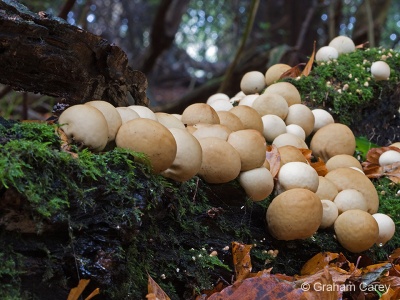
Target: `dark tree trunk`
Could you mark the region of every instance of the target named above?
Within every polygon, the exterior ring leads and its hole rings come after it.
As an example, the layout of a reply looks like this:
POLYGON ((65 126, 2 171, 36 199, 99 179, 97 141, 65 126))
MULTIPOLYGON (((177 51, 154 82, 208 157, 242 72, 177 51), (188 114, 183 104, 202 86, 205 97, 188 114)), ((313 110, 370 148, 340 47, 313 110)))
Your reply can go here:
POLYGON ((16 90, 35 92, 65 99, 66 103, 72 105, 86 102, 95 99, 108 101, 116 106, 128 106, 128 92, 132 95, 134 104, 147 105, 148 101, 146 96, 147 80, 144 74, 131 68, 125 53, 118 47, 109 43, 100 37, 92 34, 77 27, 70 25, 60 18, 50 16, 45 13, 34 14, 24 6, 12 0, 0 0, 0 82, 10 86, 16 90))

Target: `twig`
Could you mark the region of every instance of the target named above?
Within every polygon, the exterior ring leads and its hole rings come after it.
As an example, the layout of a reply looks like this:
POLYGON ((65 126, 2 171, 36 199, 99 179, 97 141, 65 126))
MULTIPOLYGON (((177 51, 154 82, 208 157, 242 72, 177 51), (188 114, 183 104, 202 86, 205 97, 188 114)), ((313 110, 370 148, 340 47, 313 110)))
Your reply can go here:
POLYGON ((365 0, 366 14, 368 22, 368 35, 369 45, 371 48, 375 47, 374 25, 374 20, 372 15, 371 4, 369 0, 365 0))
POLYGON ((298 39, 297 40, 296 44, 295 49, 301 49, 302 46, 304 42, 305 36, 307 32, 309 29, 309 27, 317 6, 317 1, 314 0, 311 7, 310 7, 304 20, 302 24, 298 39))

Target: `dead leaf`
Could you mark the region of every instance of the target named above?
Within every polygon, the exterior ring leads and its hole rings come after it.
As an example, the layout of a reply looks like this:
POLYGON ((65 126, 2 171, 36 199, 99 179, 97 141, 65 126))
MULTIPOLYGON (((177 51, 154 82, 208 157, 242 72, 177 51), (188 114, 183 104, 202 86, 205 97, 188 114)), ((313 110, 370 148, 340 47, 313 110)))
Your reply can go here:
POLYGON ((281 158, 278 149, 275 145, 268 145, 266 151, 266 159, 268 162, 270 166, 270 171, 273 178, 275 178, 275 177, 279 171, 280 167, 281 158))
POLYGON ((312 167, 316 170, 319 176, 325 176, 328 172, 325 162, 320 158, 315 162, 313 162, 313 157, 312 152, 310 149, 300 148, 299 149, 310 165, 312 167))
POLYGON ((170 299, 167 295, 156 282, 152 279, 150 275, 148 275, 148 293, 146 296, 147 299, 167 300, 171 300, 170 299))
POLYGON ((67 300, 78 300, 84 290, 90 282, 90 279, 81 279, 79 282, 77 287, 71 289, 69 294, 67 300))
POLYGON ((235 270, 235 277, 236 281, 240 281, 243 280, 248 277, 252 269, 251 259, 250 255, 250 251, 252 247, 252 245, 245 245, 237 242, 233 242, 232 245, 232 250, 233 262, 235 270))
POLYGON ((366 160, 362 164, 363 170, 365 174, 368 178, 379 178, 384 176, 388 178, 392 181, 396 183, 400 183, 400 162, 396 162, 392 164, 381 167, 379 164, 379 158, 383 153, 387 151, 392 150, 396 151, 400 153, 400 149, 396 147, 391 146, 387 147, 373 148, 368 151, 366 156, 366 160))
POLYGON ((306 65, 305 63, 301 63, 291 68, 283 73, 282 74, 279 79, 288 78, 295 78, 299 77, 302 73, 302 71, 300 67, 302 67, 306 65))
POLYGON ((328 267, 324 267, 323 269, 318 272, 299 281, 301 287, 306 287, 309 289, 302 295, 301 299, 314 300, 320 299, 323 300, 332 300, 341 299, 342 293, 341 289, 332 288, 336 285, 340 285, 340 283, 334 282, 331 274, 328 267), (327 288, 321 288, 325 286, 327 288))
POLYGON ((330 262, 339 257, 339 253, 324 252, 323 253, 319 253, 314 256, 304 264, 300 272, 301 275, 311 275, 323 269, 327 266, 328 266, 330 262))
POLYGON ((100 289, 98 288, 96 288, 89 296, 85 298, 85 300, 89 300, 96 296, 97 295, 101 294, 100 293, 100 289))
POLYGON ((310 73, 311 72, 314 61, 315 54, 316 48, 316 41, 314 41, 313 47, 313 51, 311 56, 301 75, 308 76, 310 73))

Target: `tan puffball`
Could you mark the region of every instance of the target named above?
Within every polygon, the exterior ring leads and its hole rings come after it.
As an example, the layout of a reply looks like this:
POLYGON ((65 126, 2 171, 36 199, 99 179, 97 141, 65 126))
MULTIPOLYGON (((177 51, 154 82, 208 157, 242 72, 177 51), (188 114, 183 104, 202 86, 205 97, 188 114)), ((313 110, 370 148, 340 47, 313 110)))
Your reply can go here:
POLYGON ((390 145, 391 146, 392 146, 400 149, 400 142, 396 142, 390 145))
POLYGON ((141 118, 151 119, 152 120, 157 121, 157 118, 154 112, 149 108, 145 106, 139 105, 132 105, 128 106, 128 108, 133 110, 138 113, 141 118))
POLYGON ((174 115, 162 112, 156 112, 155 115, 157 119, 158 122, 167 128, 178 128, 185 129, 185 127, 183 123, 176 117, 174 115))
POLYGON ((301 104, 292 104, 288 109, 288 113, 285 120, 286 125, 295 124, 300 125, 298 126, 302 127, 305 132, 306 136, 310 135, 312 133, 314 126, 314 115, 310 109, 305 105, 301 104))
POLYGON ((252 107, 253 104, 256 98, 257 99, 259 96, 259 94, 250 94, 240 99, 240 100, 238 105, 240 106, 245 105, 251 107, 252 107))
POLYGON ((279 94, 284 97, 287 102, 289 107, 294 104, 300 104, 301 102, 301 96, 299 92, 296 87, 292 84, 288 82, 278 82, 273 84, 272 84, 265 89, 264 93, 275 93, 279 94))
POLYGON ((278 180, 281 187, 285 190, 296 188, 301 188, 308 189, 314 193, 317 191, 319 182, 318 174, 314 168, 309 165, 305 163, 299 162, 288 162, 281 167, 278 174, 278 180))
POLYGON ((292 162, 298 162, 307 163, 307 160, 300 150, 296 147, 290 145, 286 145, 278 148, 278 151, 280 155, 280 165, 282 166, 287 163, 292 162))
POLYGON ((321 200, 326 199, 332 201, 333 201, 339 191, 338 190, 334 183, 328 179, 322 176, 319 176, 319 183, 318 188, 316 192, 316 194, 321 200))
POLYGON ((260 95, 256 98, 252 104, 252 107, 258 112, 260 116, 269 115, 275 115, 282 119, 285 119, 288 113, 288 105, 284 97, 278 94, 269 93, 265 93, 260 95))
POLYGON ((326 167, 328 171, 328 172, 338 168, 345 167, 354 167, 360 169, 358 170, 362 170, 362 168, 361 164, 354 156, 347 154, 339 154, 332 157, 327 161, 326 162, 326 167))
POLYGON ((240 119, 236 115, 229 111, 217 111, 220 121, 220 124, 226 126, 232 131, 236 131, 244 129, 244 127, 240 119))
POLYGON ((319 228, 324 229, 332 226, 337 218, 339 214, 338 213, 338 209, 334 202, 331 201, 331 200, 323 199, 321 201, 323 208, 323 214, 321 223, 319 228))
POLYGON ((199 123, 192 126, 196 129, 192 134, 195 138, 199 140, 199 139, 209 137, 215 137, 220 138, 226 141, 227 140, 229 135, 232 131, 226 126, 219 124, 211 124, 199 123))
POLYGON ((368 208, 368 212, 371 214, 377 213, 379 205, 379 201, 378 194, 373 184, 369 178, 362 173, 353 169, 349 168, 339 168, 329 172, 324 177, 334 183, 337 188, 339 192, 345 189, 356 189, 362 193, 367 202, 368 208))
POLYGON ((355 137, 353 133, 349 127, 343 124, 337 123, 333 123, 325 126, 318 130, 314 135, 311 140, 310 147, 315 157, 321 157, 325 162, 332 157, 339 154, 344 154, 353 155, 355 151, 356 145, 355 137))
POLYGON ((347 250, 354 253, 365 251, 372 247, 378 238, 379 234, 379 229, 378 224, 372 215, 367 212, 356 209, 354 210, 349 210, 339 215, 334 224, 334 228, 337 240, 347 250))
POLYGON ((306 136, 306 134, 303 128, 296 124, 291 124, 286 126, 286 132, 297 136, 303 140, 305 140, 306 136))
POLYGON ((123 124, 118 131, 115 141, 117 146, 146 154, 151 164, 154 173, 159 173, 170 167, 175 159, 177 151, 177 145, 174 137, 170 131, 167 128, 156 121, 145 118, 138 118, 123 124))
POLYGON ((241 80, 240 85, 241 90, 247 95, 250 94, 259 93, 264 89, 265 85, 265 79, 264 74, 258 71, 251 71, 246 73, 245 73, 241 80))
POLYGON ((139 114, 135 111, 127 107, 116 107, 116 109, 120 115, 123 124, 131 120, 138 118, 140 118, 139 114))
POLYGON ((239 182, 245 191, 247 195, 251 200, 255 201, 259 201, 263 200, 269 196, 272 192, 274 187, 274 181, 272 176, 269 170, 264 167, 258 167, 260 168, 255 168, 247 171, 241 172, 239 176, 239 182))
POLYGON ((352 209, 359 209, 364 211, 368 211, 368 206, 363 194, 355 189, 344 189, 337 194, 333 201, 336 205, 340 214, 344 212, 345 211, 352 209))
POLYGON ((68 138, 69 142, 79 143, 95 152, 99 152, 104 149, 108 141, 108 124, 103 114, 96 108, 92 106, 83 104, 79 104, 77 105, 71 106, 62 112, 59 118, 58 123, 62 126, 60 127, 68 138))
POLYGON ((263 123, 261 119, 261 117, 256 110, 251 107, 245 105, 241 106, 239 106, 241 105, 233 107, 230 111, 230 112, 236 115, 241 121, 244 127, 244 129, 255 129, 259 131, 261 133, 263 133, 263 123))
POLYGON ((275 115, 265 115, 261 117, 261 118, 263 125, 263 135, 267 142, 271 143, 272 142, 273 142, 276 137, 284 133, 286 133, 286 125, 284 121, 279 117, 275 115))
POLYGON ((296 147, 300 149, 308 149, 308 147, 304 140, 293 134, 289 133, 283 133, 278 136, 273 140, 272 144, 279 148, 280 147, 284 146, 289 145, 296 147))
POLYGON ((326 125, 334 123, 334 119, 332 115, 327 111, 323 109, 313 109, 312 112, 314 116, 314 126, 313 131, 314 133, 321 128, 326 125))
POLYGON ((224 100, 229 101, 229 96, 224 93, 218 93, 214 94, 210 96, 209 97, 205 103, 210 105, 214 102, 220 100, 224 100))
POLYGON ((236 149, 240 156, 241 160, 241 171, 247 171, 251 169, 258 168, 262 166, 265 160, 266 156, 266 143, 264 138, 257 130, 253 129, 245 129, 230 133, 227 141, 236 149))
POLYGON ((108 142, 113 141, 119 128, 122 124, 122 119, 120 115, 114 106, 108 102, 100 100, 95 100, 84 103, 87 105, 90 105, 98 109, 104 116, 107 122, 108 128, 108 142))
POLYGON ((383 246, 387 242, 394 236, 395 232, 395 224, 392 218, 389 216, 385 214, 381 213, 376 213, 371 216, 377 221, 379 229, 379 235, 377 241, 376 239, 376 244, 379 246, 383 246))
POLYGON ((312 236, 318 229, 322 220, 323 210, 321 201, 314 193, 307 189, 295 188, 282 193, 273 199, 267 210, 266 216, 268 229, 272 236, 279 240, 287 240, 304 239, 312 236))
POLYGON ((235 179, 240 174, 241 164, 240 156, 236 149, 226 141, 219 138, 211 137, 199 139, 202 150, 202 164, 198 175, 203 178, 206 182, 218 184, 221 183, 226 183, 235 179))
POLYGON ((216 124, 220 124, 220 121, 217 112, 209 105, 205 103, 196 103, 188 106, 182 113, 181 122, 186 125, 194 125, 199 123, 216 124))
POLYGON ((265 74, 265 81, 267 86, 268 86, 274 83, 278 80, 279 80, 283 73, 284 73, 290 69, 292 67, 286 64, 279 63, 273 65, 268 68, 265 74))
POLYGON ((168 128, 174 137, 177 144, 177 151, 176 156, 171 166, 160 174, 164 176, 180 182, 186 181, 190 179, 196 175, 200 169, 202 161, 202 151, 201 146, 197 139, 191 135, 186 129, 171 127, 173 128, 168 128))

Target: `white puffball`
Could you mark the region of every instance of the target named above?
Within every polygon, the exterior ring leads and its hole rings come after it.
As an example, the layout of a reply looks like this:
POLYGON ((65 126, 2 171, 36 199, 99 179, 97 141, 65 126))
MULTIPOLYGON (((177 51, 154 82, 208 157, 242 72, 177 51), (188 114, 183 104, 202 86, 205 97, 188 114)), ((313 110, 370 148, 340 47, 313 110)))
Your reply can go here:
POLYGON ((315 57, 317 62, 323 61, 327 61, 335 59, 337 59, 339 55, 337 49, 331 46, 323 46, 325 47, 321 47, 317 52, 315 57))
POLYGON ((381 213, 376 213, 372 215, 374 217, 378 224, 379 230, 379 236, 376 242, 377 245, 381 246, 383 245, 392 238, 395 232, 395 224, 393 220, 388 215, 381 213))
POLYGON ((382 61, 375 61, 377 62, 373 62, 371 66, 371 74, 373 78, 377 81, 384 80, 388 80, 390 76, 390 68, 388 64, 386 62, 382 61))

